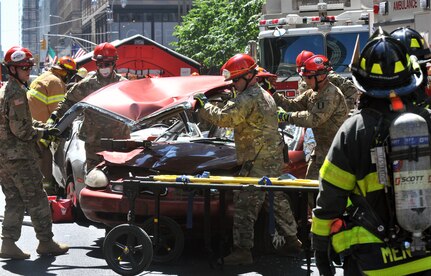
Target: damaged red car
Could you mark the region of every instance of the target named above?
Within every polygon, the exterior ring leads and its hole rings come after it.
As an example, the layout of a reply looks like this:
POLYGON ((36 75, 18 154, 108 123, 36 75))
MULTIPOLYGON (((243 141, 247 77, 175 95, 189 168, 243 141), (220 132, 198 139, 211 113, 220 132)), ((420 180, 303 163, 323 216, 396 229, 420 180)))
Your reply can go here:
MULTIPOLYGON (((79 196, 80 207, 87 218, 95 222, 99 222, 111 227, 126 222, 129 208, 128 200, 123 194, 121 179, 160 174, 179 175, 197 175, 208 171, 211 175, 236 176, 240 168, 237 163, 232 129, 218 127, 201 120, 193 109, 194 102, 193 95, 197 93, 204 93, 210 101, 222 105, 231 98, 230 83, 225 81, 219 76, 193 76, 187 77, 152 78, 118 83, 102 89, 86 98, 79 104, 86 108, 91 108, 126 124, 131 128, 131 139, 118 141, 106 140, 107 151, 102 152, 104 160, 96 169, 89 173, 85 180, 86 187, 81 190, 79 196)), ((155 256, 155 261, 165 261, 178 257, 178 252, 172 249, 184 242, 181 231, 185 225, 190 226, 190 213, 193 217, 193 228, 199 228, 204 214, 204 201, 201 193, 169 188, 163 194, 160 204, 161 227, 170 233, 175 233, 175 246, 171 245, 168 253, 155 256)), ((290 162, 286 163, 285 172, 303 179, 306 169, 305 156, 303 150, 303 129, 290 127, 283 131, 285 139, 290 148, 289 154, 290 162)), ((136 220, 146 231, 151 232, 152 220, 154 213, 154 197, 151 191, 143 190, 136 199, 135 214, 136 220)), ((218 190, 212 190, 210 204, 211 216, 218 216, 219 212, 218 190)))

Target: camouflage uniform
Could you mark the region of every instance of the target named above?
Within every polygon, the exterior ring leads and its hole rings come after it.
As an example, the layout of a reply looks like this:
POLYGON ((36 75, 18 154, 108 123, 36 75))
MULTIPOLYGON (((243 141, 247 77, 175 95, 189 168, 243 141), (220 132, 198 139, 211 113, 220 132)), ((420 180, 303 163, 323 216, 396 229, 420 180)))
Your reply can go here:
POLYGON ((315 153, 313 154, 307 170, 307 179, 318 179, 319 175, 319 170, 330 147, 333 139, 341 124, 346 120, 348 113, 348 108, 345 100, 340 90, 329 81, 318 93, 310 89, 301 94, 294 99, 289 99, 279 94, 273 94, 276 103, 281 107, 288 112, 292 112, 287 122, 302 127, 312 128, 316 142, 315 153))
MULTIPOLYGON (((347 105, 350 110, 358 108, 357 107, 357 103, 359 96, 359 94, 356 88, 353 83, 353 82, 346 78, 345 78, 338 74, 333 71, 332 71, 328 74, 328 78, 330 82, 340 89, 344 96, 347 105)), ((298 85, 298 89, 300 93, 302 93, 309 89, 310 89, 305 82, 301 79, 298 85)))
MULTIPOLYGON (((103 151, 100 141, 101 137, 108 138, 114 138, 118 139, 123 138, 130 138, 130 132, 127 126, 120 122, 112 120, 111 121, 107 118, 90 110, 85 110, 84 115, 84 119, 79 134, 79 138, 85 142, 87 166, 88 171, 99 163, 101 162, 101 157, 96 154, 98 152, 103 151)), ((64 100, 59 103, 56 113, 59 118, 63 116, 65 112, 75 104, 99 89, 112 83, 125 80, 121 75, 115 74, 110 78, 102 78, 97 72, 94 76, 88 77, 77 83, 66 93, 64 100)))
MULTIPOLYGON (((201 117, 221 127, 233 127, 238 164, 242 164, 246 161, 250 160, 255 162, 248 176, 257 177, 267 176, 272 177, 280 175, 283 162, 281 137, 277 130, 278 126, 275 103, 271 96, 257 84, 241 92, 236 98, 230 100, 222 109, 212 104, 207 104, 198 112, 201 117)), ((254 191, 235 191, 234 196, 235 209, 233 231, 234 245, 241 248, 249 249, 253 248, 254 230, 254 224, 268 192, 254 191)), ((274 214, 277 225, 286 236, 295 236, 297 232, 297 226, 288 201, 283 192, 274 192, 274 214)))
POLYGON ((2 86, 0 93, 0 180, 6 203, 3 223, 2 226, 2 239, 9 239, 17 241, 21 234, 21 229, 25 209, 29 212, 36 233, 36 237, 41 241, 49 241, 53 238, 52 228, 51 213, 46 194, 42 185, 42 175, 37 165, 38 159, 35 144, 42 137, 43 129, 34 128, 31 116, 26 95, 26 90, 14 79, 11 77, 6 86, 2 86))

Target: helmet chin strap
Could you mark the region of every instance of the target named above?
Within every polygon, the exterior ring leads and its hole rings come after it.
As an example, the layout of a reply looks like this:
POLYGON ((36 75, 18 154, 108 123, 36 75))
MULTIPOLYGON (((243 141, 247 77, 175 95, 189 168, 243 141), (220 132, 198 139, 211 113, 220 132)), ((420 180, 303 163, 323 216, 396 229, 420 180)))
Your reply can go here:
POLYGON ((244 90, 248 88, 249 84, 254 77, 256 76, 257 72, 256 70, 253 70, 253 75, 250 79, 246 79, 244 76, 246 75, 244 75, 240 77, 246 81, 246 84, 244 90))
POLYGON ((319 91, 318 90, 320 83, 324 82, 327 78, 327 75, 325 75, 325 78, 324 78, 320 81, 317 80, 317 76, 320 76, 318 75, 314 75, 315 82, 315 86, 313 90, 315 91, 319 91))
POLYGON ((7 68, 8 70, 10 75, 12 76, 20 83, 28 90, 29 90, 29 86, 28 86, 27 82, 22 81, 19 77, 17 71, 16 66, 15 69, 15 73, 12 73, 9 67, 7 68))

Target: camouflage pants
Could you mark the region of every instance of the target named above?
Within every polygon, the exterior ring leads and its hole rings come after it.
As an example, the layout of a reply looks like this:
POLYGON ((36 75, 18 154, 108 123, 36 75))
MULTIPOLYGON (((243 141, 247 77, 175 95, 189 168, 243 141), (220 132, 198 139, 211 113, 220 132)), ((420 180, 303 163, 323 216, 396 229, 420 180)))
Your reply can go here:
MULTIPOLYGON (((234 192, 234 207, 233 232, 233 240, 234 246, 250 249, 254 247, 254 225, 258 217, 258 215, 263 205, 268 210, 269 203, 267 199, 268 192, 258 191, 247 191, 243 190, 234 192)), ((290 207, 290 204, 285 193, 280 191, 274 192, 274 215, 276 226, 279 231, 280 235, 292 236, 296 236, 297 232, 297 225, 290 207)), ((278 168, 268 168, 268 163, 264 164, 257 162, 251 171, 249 176, 260 177, 267 175, 268 176, 274 176, 275 173, 269 173, 272 171, 278 171, 278 168)))
POLYGON ((41 241, 47 241, 53 238, 51 213, 47 197, 42 185, 42 177, 36 160, 5 160, 0 165, 0 180, 6 203, 5 208, 4 218, 2 226, 2 239, 11 239, 16 241, 20 238, 23 219, 25 210, 30 214, 31 220, 35 230, 37 239, 41 241))

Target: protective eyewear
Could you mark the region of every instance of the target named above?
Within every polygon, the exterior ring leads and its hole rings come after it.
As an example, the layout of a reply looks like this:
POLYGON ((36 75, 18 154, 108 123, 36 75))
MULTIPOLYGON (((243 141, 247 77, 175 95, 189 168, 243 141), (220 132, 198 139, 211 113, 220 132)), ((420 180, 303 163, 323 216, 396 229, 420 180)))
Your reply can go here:
POLYGON ((23 71, 27 71, 31 70, 33 66, 24 66, 20 67, 17 67, 23 71))
POLYGON ((302 78, 305 79, 312 79, 316 76, 315 75, 311 75, 305 76, 303 74, 302 78))
POLYGON ((104 68, 114 66, 115 62, 97 62, 97 64, 96 65, 101 68, 104 68))
POLYGON ((232 81, 234 83, 238 82, 240 79, 240 77, 236 77, 238 78, 233 78, 232 81))

